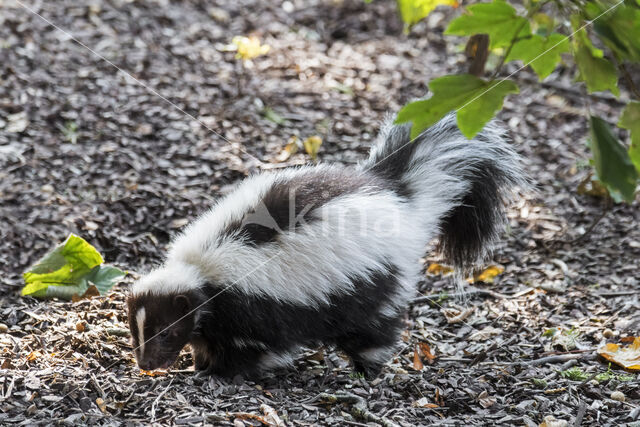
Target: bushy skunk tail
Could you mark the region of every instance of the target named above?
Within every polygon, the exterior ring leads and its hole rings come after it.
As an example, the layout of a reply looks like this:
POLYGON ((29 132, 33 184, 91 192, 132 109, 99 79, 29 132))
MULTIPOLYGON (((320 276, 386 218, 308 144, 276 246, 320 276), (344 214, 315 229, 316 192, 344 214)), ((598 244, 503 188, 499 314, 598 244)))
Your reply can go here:
POLYGON ((392 183, 398 193, 408 198, 412 211, 416 212, 424 227, 435 227, 439 232, 439 250, 443 256, 462 271, 483 260, 500 233, 505 220, 503 203, 517 187, 524 188, 528 186, 519 156, 510 146, 501 128, 491 123, 471 140, 463 136, 457 128, 455 114, 450 114, 411 141, 409 125, 394 126, 389 124, 383 128, 368 158, 361 166, 392 183))

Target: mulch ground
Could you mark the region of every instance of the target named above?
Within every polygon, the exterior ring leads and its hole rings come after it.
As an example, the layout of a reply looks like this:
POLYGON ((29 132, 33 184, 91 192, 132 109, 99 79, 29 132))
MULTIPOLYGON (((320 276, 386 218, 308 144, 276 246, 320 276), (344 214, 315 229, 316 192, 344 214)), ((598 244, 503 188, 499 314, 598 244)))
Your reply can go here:
POLYGON ((272 373, 258 380, 197 379, 189 370, 192 362, 186 351, 172 371, 156 376, 144 375, 136 368, 127 336, 124 300, 130 282, 159 262, 173 233, 208 207, 230 185, 250 173, 309 161, 302 153, 280 162, 278 157, 290 137, 322 136, 319 161, 353 163, 363 159, 384 115, 425 94, 429 78, 464 70, 465 60, 454 40, 441 36, 449 17, 438 11, 405 36, 392 1, 343 0, 206 2, 157 0, 25 1, 26 5, 70 34, 58 31, 14 0, 0 0, 0 409, 0 424, 119 424, 260 425, 280 421, 289 425, 489 425, 537 425, 553 416, 562 425, 620 425, 640 420, 638 376, 618 369, 595 355, 594 348, 637 334, 640 327, 640 213, 637 205, 615 204, 595 227, 590 227, 603 211, 603 199, 577 193, 578 184, 589 174, 586 144, 589 111, 616 121, 621 104, 607 96, 585 98, 570 69, 560 69, 541 86, 526 69, 515 76, 522 93, 508 99, 499 117, 509 128, 516 148, 524 156, 539 193, 521 197, 509 211, 510 226, 492 261, 506 268, 493 284, 476 283, 465 298, 454 298, 457 289, 451 278, 429 275, 418 286, 423 297, 410 307, 402 347, 380 377, 370 382, 352 375, 344 356, 330 348, 310 349, 299 356, 294 370, 272 373), (22 272, 71 232, 83 236, 100 250, 107 261, 132 273, 107 296, 77 302, 43 301, 19 296, 22 272), (234 36, 254 33, 272 47, 268 54, 254 60, 252 68, 243 67, 225 47, 234 36), (264 117, 267 106, 284 119, 279 125, 264 117), (137 81, 117 71, 114 65, 130 73, 137 81), (96 53, 72 41, 71 34, 96 53))

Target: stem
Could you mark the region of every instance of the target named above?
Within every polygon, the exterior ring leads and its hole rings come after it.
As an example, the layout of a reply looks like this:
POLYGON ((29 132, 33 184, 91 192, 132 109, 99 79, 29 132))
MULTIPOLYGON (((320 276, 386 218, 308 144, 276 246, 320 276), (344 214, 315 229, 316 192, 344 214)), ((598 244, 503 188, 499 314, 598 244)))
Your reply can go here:
POLYGON ((640 100, 640 90, 635 84, 631 76, 624 63, 620 61, 618 64, 618 66, 621 72, 628 84, 632 92, 637 99, 640 100))
POLYGON ((551 0, 545 0, 547 1, 542 1, 537 4, 531 9, 528 12, 525 19, 514 34, 510 43, 508 47, 491 77, 493 79, 498 75, 501 70, 515 43, 523 38, 518 36, 519 34, 527 23, 528 23, 530 18, 542 8, 542 6, 549 2, 551 0))

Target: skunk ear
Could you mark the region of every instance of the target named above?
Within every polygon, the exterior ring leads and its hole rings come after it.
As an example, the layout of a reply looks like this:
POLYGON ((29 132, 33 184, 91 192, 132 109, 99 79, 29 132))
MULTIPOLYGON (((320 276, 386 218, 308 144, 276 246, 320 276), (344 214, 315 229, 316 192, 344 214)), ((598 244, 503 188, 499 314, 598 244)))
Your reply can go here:
POLYGON ((178 295, 174 297, 173 304, 174 308, 182 315, 184 315, 188 313, 191 309, 191 303, 189 299, 186 295, 178 295))

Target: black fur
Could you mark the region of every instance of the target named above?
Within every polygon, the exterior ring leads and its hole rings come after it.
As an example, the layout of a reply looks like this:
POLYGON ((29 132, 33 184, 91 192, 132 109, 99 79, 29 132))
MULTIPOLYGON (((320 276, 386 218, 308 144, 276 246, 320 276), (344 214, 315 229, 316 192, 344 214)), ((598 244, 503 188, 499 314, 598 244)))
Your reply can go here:
POLYGON ((367 169, 391 183, 395 191, 403 197, 410 198, 412 195, 406 183, 402 178, 411 163, 414 156, 417 144, 409 143, 410 139, 410 126, 406 125, 400 125, 389 129, 385 142, 381 150, 378 151, 367 160, 366 164, 372 166, 367 169))
POLYGON ((273 242, 277 239, 278 234, 298 227, 314 220, 313 214, 316 210, 328 202, 340 196, 359 191, 368 186, 374 189, 381 189, 388 185, 373 174, 359 173, 337 166, 329 173, 325 170, 309 170, 306 174, 296 177, 296 181, 284 180, 275 183, 263 197, 256 207, 241 220, 230 224, 227 228, 227 234, 236 234, 242 236, 246 244, 257 245, 273 242))
MULTIPOLYGON (((526 188, 528 184, 519 165, 519 157, 508 146, 505 140, 494 131, 488 133, 483 131, 475 136, 473 141, 467 141, 477 147, 477 155, 467 150, 463 155, 462 145, 458 144, 439 151, 434 158, 443 156, 443 160, 433 166, 445 171, 453 178, 466 182, 466 191, 462 194, 455 195, 456 206, 441 219, 438 249, 445 259, 462 271, 467 270, 482 260, 493 242, 497 239, 501 228, 504 223, 504 209, 503 198, 511 192, 516 184, 526 188), (489 158, 480 154, 490 148, 493 157, 489 158)), ((435 126, 426 130, 413 141, 410 137, 410 126, 404 125, 390 127, 384 135, 385 143, 363 165, 364 169, 372 172, 394 183, 398 194, 411 198, 412 194, 407 187, 406 174, 414 168, 418 168, 428 158, 417 156, 416 151, 420 145, 426 143, 432 144, 437 148, 439 144, 453 138, 466 139, 460 132, 456 124, 455 115, 449 115, 435 126)))
POLYGON ((396 268, 389 265, 385 271, 374 273, 368 278, 353 277, 353 289, 361 298, 346 294, 331 296, 329 303, 314 307, 280 302, 270 298, 245 295, 232 287, 225 290, 225 286, 206 284, 199 289, 180 294, 198 312, 185 313, 175 308, 176 295, 159 296, 146 294, 129 298, 129 317, 134 347, 139 346, 135 312, 143 305, 147 313, 145 338, 150 340, 146 343, 145 360, 138 362, 146 369, 153 369, 176 357, 176 338, 180 349, 189 342, 192 347, 196 370, 211 374, 231 377, 237 374, 257 374, 260 370, 260 359, 269 354, 284 354, 293 352, 302 345, 335 344, 349 355, 358 371, 370 376, 376 375, 382 366, 382 361, 367 360, 361 356, 363 351, 394 346, 401 326, 401 313, 389 318, 378 313, 379 309, 397 289, 396 268), (166 328, 164 335, 153 336, 157 331, 166 328), (178 321, 178 313, 187 317, 178 321), (245 345, 238 345, 236 339, 242 340, 245 345))
POLYGON ((469 190, 462 199, 461 203, 442 220, 441 227, 441 233, 437 249, 444 257, 455 265, 464 269, 471 267, 482 255, 489 242, 493 241, 497 236, 503 223, 503 206, 499 191, 501 183, 500 173, 492 163, 479 163, 476 168, 476 173, 463 177, 470 182, 469 190))
MULTIPOLYGON (((331 296, 329 304, 314 307, 279 302, 270 298, 245 295, 232 288, 211 299, 202 309, 203 313, 194 332, 192 342, 197 368, 217 375, 230 376, 240 373, 257 373, 260 369, 260 358, 269 353, 281 354, 294 351, 301 345, 336 344, 350 356, 357 368, 367 374, 372 375, 381 368, 381 364, 365 360, 359 356, 362 351, 379 347, 389 347, 394 345, 401 325, 400 315, 390 318, 379 315, 378 309, 398 287, 394 267, 389 266, 389 271, 374 273, 369 280, 358 278, 353 279, 354 292, 362 297, 356 299, 351 295, 331 296), (262 342, 264 346, 238 347, 233 338, 262 342)), ((204 298, 208 300, 220 291, 220 287, 208 284, 202 287, 204 298)))

